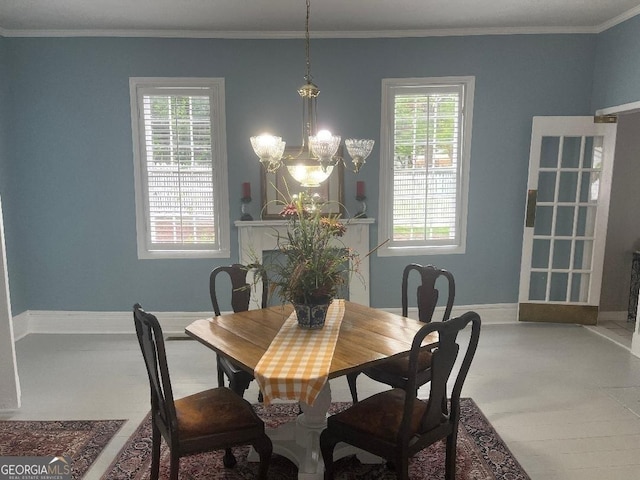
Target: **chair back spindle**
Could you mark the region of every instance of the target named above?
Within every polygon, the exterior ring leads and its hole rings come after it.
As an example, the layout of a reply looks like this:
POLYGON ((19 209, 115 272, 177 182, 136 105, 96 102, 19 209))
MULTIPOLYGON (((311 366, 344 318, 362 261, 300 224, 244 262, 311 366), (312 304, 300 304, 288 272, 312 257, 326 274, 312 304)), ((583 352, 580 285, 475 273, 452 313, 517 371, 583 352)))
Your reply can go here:
POLYGON ((448 286, 448 293, 443 320, 449 319, 451 314, 455 297, 455 282, 452 274, 448 271, 437 267, 433 265, 422 265, 413 263, 406 266, 403 272, 401 293, 402 311, 402 316, 408 316, 408 294, 410 274, 413 270, 419 273, 421 282, 416 291, 418 311, 418 317, 420 321, 427 323, 431 321, 439 299, 439 290, 436 286, 437 281, 441 276, 446 279, 448 286))
POLYGON ((219 274, 224 273, 228 274, 231 282, 232 293, 231 298, 231 307, 234 312, 248 311, 251 297, 251 286, 247 281, 247 275, 250 270, 254 270, 260 277, 262 284, 261 308, 267 307, 268 291, 268 280, 263 268, 252 265, 247 266, 240 264, 231 264, 233 265, 216 267, 210 274, 210 282, 209 286, 211 302, 216 316, 221 315, 221 312, 216 291, 216 280, 219 274))

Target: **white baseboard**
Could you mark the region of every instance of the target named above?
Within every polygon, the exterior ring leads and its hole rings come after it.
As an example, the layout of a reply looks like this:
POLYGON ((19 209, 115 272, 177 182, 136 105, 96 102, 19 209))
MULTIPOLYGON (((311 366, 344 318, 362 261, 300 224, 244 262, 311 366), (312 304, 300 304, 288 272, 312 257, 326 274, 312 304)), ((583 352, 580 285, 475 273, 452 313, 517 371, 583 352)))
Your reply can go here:
POLYGON ((12 318, 13 327, 14 341, 21 339, 29 333, 29 316, 28 312, 24 312, 12 318))
MULTIPOLYGON (((13 324, 15 341, 30 334, 134 334, 135 331, 131 312, 54 311, 29 310, 13 318, 13 324)), ((477 312, 481 317, 484 324, 500 324, 517 322, 517 304, 495 304, 491 305, 472 305, 456 307, 452 310, 454 317, 470 310, 477 312)), ((198 319, 210 317, 212 312, 153 312, 158 319, 165 334, 183 334, 186 326, 198 319)), ((417 309, 409 309, 409 317, 417 319, 417 309)), ((392 313, 400 314, 400 308, 387 308, 383 309, 392 313)), ((443 309, 439 307, 436 311, 435 318, 442 315, 443 309)))
MULTIPOLYGON (((32 333, 43 334, 135 334, 132 312, 102 312, 80 311, 27 311, 14 318, 14 335, 16 340, 32 333)), ((164 333, 169 334, 183 334, 186 326, 198 319, 210 317, 213 312, 153 312, 159 320, 164 333)))
MULTIPOLYGON (((517 323, 517 304, 486 304, 482 305, 472 305, 454 306, 452 313, 452 317, 459 316, 468 311, 473 311, 479 314, 484 325, 491 324, 500 324, 517 323)), ((434 318, 440 319, 444 313, 444 307, 437 307, 434 313, 434 318)), ((409 308, 408 315, 411 318, 418 318, 418 313, 417 308, 409 308)), ((399 308, 383 309, 385 310, 400 315, 402 310, 399 308)))
MULTIPOLYGON (((131 312, 54 311, 40 311, 30 310, 13 317, 14 338, 17 340, 31 333, 39 333, 92 334, 100 333, 115 334, 131 334, 135 333, 131 312)), ((475 311, 481 316, 483 324, 496 324, 517 323, 517 304, 486 304, 482 305, 468 305, 454 307, 452 315, 457 316, 469 311, 475 311)), ((210 317, 212 312, 154 312, 160 322, 164 332, 170 334, 184 333, 184 328, 189 324, 197 319, 210 317)), ((598 320, 627 321, 627 311, 599 312, 598 320)), ((401 308, 382 308, 390 313, 401 314, 401 308)), ((409 317, 417 319, 417 308, 409 308, 409 317)), ((444 308, 440 307, 436 309, 435 317, 439 318, 443 314, 444 308)))

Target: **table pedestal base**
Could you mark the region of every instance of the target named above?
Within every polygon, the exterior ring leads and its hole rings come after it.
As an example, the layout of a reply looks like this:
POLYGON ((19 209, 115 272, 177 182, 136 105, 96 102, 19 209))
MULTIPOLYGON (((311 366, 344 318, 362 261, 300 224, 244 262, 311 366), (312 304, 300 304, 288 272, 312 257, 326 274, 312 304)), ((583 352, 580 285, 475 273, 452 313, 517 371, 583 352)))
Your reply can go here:
MULTIPOLYGON (((296 464, 298 468, 298 480, 322 480, 324 475, 324 464, 320 450, 319 439, 321 433, 326 427, 327 412, 331 403, 331 393, 328 381, 311 407, 302 401, 300 405, 303 413, 297 416, 296 421, 286 423, 274 429, 267 428, 267 433, 273 443, 273 453, 284 456, 296 464)), ((334 460, 353 454, 357 454, 360 461, 364 463, 383 463, 382 459, 378 457, 356 449, 349 445, 339 442, 334 451, 334 460)), ((248 458, 249 461, 259 461, 257 453, 251 448, 248 458)))

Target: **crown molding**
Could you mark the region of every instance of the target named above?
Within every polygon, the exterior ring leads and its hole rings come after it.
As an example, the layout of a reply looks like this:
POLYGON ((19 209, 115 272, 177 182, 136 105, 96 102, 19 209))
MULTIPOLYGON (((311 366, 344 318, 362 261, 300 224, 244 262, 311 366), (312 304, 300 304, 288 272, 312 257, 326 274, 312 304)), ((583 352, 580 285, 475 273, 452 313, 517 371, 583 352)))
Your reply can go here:
MULTIPOLYGON (((312 37, 332 39, 345 38, 407 38, 461 36, 514 35, 559 34, 596 34, 601 33, 640 14, 640 5, 596 26, 569 26, 505 27, 471 28, 455 28, 412 30, 348 31, 311 31, 312 37)), ((304 31, 222 31, 200 30, 127 30, 85 29, 72 30, 56 29, 9 29, 0 27, 0 37, 124 37, 147 38, 186 38, 251 39, 299 39, 305 36, 304 31)))
MULTIPOLYGON (((15 30, 0 28, 0 35, 6 37, 124 37, 147 38, 197 38, 240 39, 304 39, 304 32, 296 31, 270 31, 256 32, 252 31, 158 30, 15 30)), ((319 31, 310 33, 313 38, 339 39, 350 38, 398 38, 466 36, 501 35, 569 34, 589 34, 598 33, 598 27, 583 27, 562 26, 558 27, 461 28, 443 29, 411 30, 376 31, 319 31)))
POLYGON ((598 26, 595 33, 601 33, 615 26, 640 14, 640 5, 639 5, 623 13, 622 14, 607 21, 598 26))

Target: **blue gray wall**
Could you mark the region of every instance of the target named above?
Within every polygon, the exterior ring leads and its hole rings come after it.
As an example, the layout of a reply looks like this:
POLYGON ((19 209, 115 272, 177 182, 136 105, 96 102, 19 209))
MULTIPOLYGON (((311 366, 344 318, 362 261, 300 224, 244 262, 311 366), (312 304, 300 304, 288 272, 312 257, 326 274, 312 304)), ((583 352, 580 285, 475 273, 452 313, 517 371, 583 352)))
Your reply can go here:
MULTIPOLYGON (((213 260, 137 260, 136 245, 132 150, 128 77, 136 76, 225 77, 231 220, 239 218, 241 182, 250 181, 258 198, 260 174, 247 137, 267 129, 282 134, 291 145, 299 139, 300 105, 296 90, 304 81, 303 40, 257 40, 101 38, 0 38, 1 71, 8 71, 10 91, 0 106, 8 109, 7 157, 11 160, 11 182, 0 180, 5 206, 8 251, 14 315, 26 310, 127 310, 138 300, 150 310, 187 311, 210 310, 206 280, 212 267, 237 260, 237 231, 232 228, 232 258, 213 260)), ((599 51, 597 35, 523 35, 400 39, 314 39, 311 43, 314 79, 320 87, 319 120, 330 122, 332 130, 351 136, 371 136, 379 141, 381 78, 474 75, 476 84, 471 161, 467 254, 446 256, 371 258, 371 305, 390 308, 400 304, 399 283, 402 269, 408 262, 435 263, 452 271, 457 278, 457 304, 513 303, 517 297, 531 120, 534 115, 582 115, 591 113, 595 56, 599 51)), ((358 178, 367 182, 370 216, 377 217, 379 143, 358 178)), ((345 175, 346 208, 356 211, 354 173, 345 175)), ((370 241, 378 242, 375 226, 370 241)), ((251 213, 259 214, 256 201, 251 213)))
POLYGON ((640 16, 637 16, 598 35, 594 73, 593 109, 622 105, 628 103, 640 101, 640 16))
MULTIPOLYGON (((8 145, 10 119, 9 106, 10 91, 9 82, 10 77, 8 69, 3 67, 8 63, 7 46, 7 42, 4 38, 0 37, 0 196, 3 202, 3 208, 7 208, 5 204, 8 199, 8 188, 10 184, 10 176, 9 171, 10 167, 8 145)), ((4 215, 6 225, 8 216, 6 211, 4 215)))
POLYGON ((6 168, 8 160, 7 157, 7 142, 8 108, 7 104, 9 96, 9 79, 8 70, 2 67, 7 64, 6 45, 6 40, 0 36, 0 194, 4 192, 7 179, 6 168))
POLYGON ((3 67, 8 63, 7 46, 7 42, 4 38, 0 37, 0 194, 5 193, 8 180, 7 170, 8 166, 8 139, 9 109, 8 105, 9 97, 9 70, 3 67))

